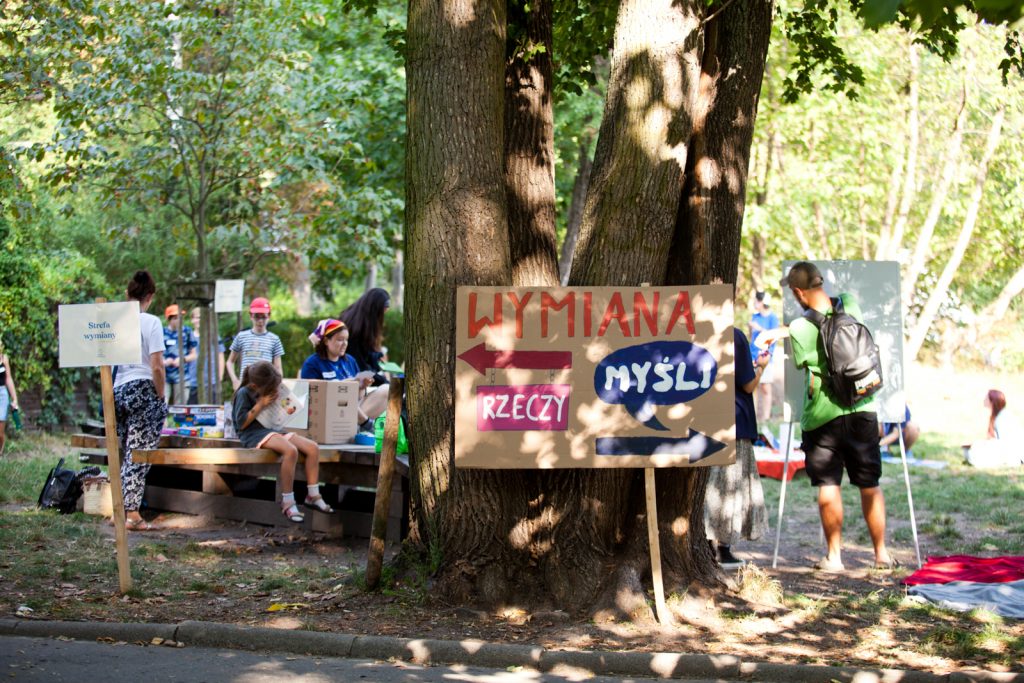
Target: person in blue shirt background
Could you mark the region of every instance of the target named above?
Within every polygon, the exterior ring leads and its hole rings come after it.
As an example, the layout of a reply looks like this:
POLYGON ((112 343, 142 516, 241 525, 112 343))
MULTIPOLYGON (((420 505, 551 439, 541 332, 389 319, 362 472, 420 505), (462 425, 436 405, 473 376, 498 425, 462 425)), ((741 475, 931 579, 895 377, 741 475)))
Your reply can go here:
MULTIPOLYGON (((181 322, 181 312, 176 304, 172 304, 165 309, 165 318, 168 324, 163 328, 164 338, 164 364, 166 377, 164 395, 165 401, 169 404, 173 403, 176 397, 175 392, 180 380, 181 374, 179 370, 182 364, 181 355, 178 346, 178 327, 181 322)), ((192 332, 192 328, 186 325, 182 330, 182 343, 185 349, 184 360, 185 364, 191 363, 196 360, 198 343, 192 332)), ((186 401, 187 396, 180 396, 181 401, 186 401)))
MULTIPOLYGON (((751 361, 756 362, 761 349, 757 344, 757 340, 761 333, 778 328, 780 324, 777 315, 769 309, 770 300, 766 292, 758 290, 755 294, 754 311, 751 317, 749 326, 750 336, 751 361)), ((774 375, 772 362, 775 344, 773 343, 767 346, 769 362, 764 368, 764 372, 757 389, 757 419, 763 421, 770 419, 773 397, 773 387, 774 375)))
POLYGON ((299 378, 306 379, 337 381, 351 379, 359 380, 360 386, 360 395, 358 415, 360 431, 373 431, 373 420, 387 409, 388 391, 377 391, 366 394, 365 389, 374 382, 374 372, 367 370, 361 371, 355 358, 346 354, 350 333, 345 323, 335 319, 326 319, 320 321, 309 338, 316 351, 303 362, 299 378))

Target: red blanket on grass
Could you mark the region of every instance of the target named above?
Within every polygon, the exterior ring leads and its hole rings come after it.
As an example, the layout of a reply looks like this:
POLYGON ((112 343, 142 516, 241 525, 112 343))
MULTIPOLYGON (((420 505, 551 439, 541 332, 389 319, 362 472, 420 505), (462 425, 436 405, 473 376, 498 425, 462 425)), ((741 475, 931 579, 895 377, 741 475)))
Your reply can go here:
POLYGON ((984 558, 964 555, 928 557, 924 566, 901 581, 906 585, 941 584, 957 581, 963 581, 983 583, 1001 583, 1024 580, 1024 557, 1004 557, 984 558))

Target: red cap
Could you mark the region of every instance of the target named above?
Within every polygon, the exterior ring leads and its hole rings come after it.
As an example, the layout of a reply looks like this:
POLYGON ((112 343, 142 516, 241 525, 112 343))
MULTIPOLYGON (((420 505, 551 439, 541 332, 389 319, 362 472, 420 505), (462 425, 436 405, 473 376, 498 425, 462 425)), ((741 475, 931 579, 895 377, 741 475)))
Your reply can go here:
POLYGON ((262 297, 253 298, 249 309, 250 313, 263 313, 270 314, 271 308, 268 299, 262 297))
POLYGON ((165 309, 165 318, 169 318, 173 316, 178 316, 180 313, 178 305, 172 304, 165 309))

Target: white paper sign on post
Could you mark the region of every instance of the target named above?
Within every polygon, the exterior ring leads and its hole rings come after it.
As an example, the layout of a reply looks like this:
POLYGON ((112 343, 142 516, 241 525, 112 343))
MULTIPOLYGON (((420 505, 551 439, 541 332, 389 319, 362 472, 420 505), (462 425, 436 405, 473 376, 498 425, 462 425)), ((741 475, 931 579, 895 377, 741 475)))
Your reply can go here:
POLYGON ((141 360, 140 308, 137 301, 68 305, 60 305, 58 311, 59 363, 61 368, 132 364, 139 364, 141 360))
POLYGON ((217 280, 215 284, 215 297, 214 308, 217 313, 239 312, 243 310, 244 280, 217 280))

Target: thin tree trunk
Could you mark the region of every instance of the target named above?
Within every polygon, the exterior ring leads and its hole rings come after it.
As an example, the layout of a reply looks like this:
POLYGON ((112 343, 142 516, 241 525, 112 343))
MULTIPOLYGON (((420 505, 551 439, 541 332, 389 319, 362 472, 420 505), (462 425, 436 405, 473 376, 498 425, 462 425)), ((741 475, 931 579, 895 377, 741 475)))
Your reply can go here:
POLYGON ((766 240, 761 234, 755 233, 752 238, 752 255, 751 274, 753 286, 756 292, 765 290, 765 270, 766 248, 766 240))
POLYGON ((449 586, 467 558, 502 560, 504 542, 493 523, 512 524, 514 516, 493 493, 501 488, 499 474, 491 471, 455 471, 452 464, 455 291, 460 284, 495 285, 511 282, 504 167, 505 3, 499 0, 410 0, 407 33, 407 114, 406 252, 417 255, 408 265, 405 319, 408 332, 408 402, 410 419, 412 499, 410 542, 442 549, 449 586))
POLYGON ((888 186, 889 190, 887 195, 886 210, 880 229, 875 249, 875 260, 882 260, 887 252, 888 246, 890 240, 897 207, 899 202, 902 178, 906 153, 904 146, 905 135, 901 132, 897 137, 898 154, 889 179, 888 186))
POLYGON ((976 173, 975 182, 967 212, 957 241, 953 251, 927 301, 913 329, 907 344, 907 359, 916 359, 926 335, 934 320, 940 306, 945 299, 949 287, 959 267, 973 234, 982 198, 984 185, 988 171, 988 167, 999 141, 1005 112, 1002 106, 995 114, 987 139, 985 151, 976 173))
POLYGON ((923 271, 933 235, 948 197, 949 189, 958 166, 963 134, 963 129, 967 115, 968 83, 966 73, 962 84, 960 105, 952 133, 943 152, 942 168, 938 184, 935 189, 927 216, 918 234, 913 256, 902 285, 902 299, 905 310, 909 309, 915 290, 917 281, 923 271))
MULTIPOLYGON (((866 200, 862 191, 858 195, 858 202, 857 213, 861 242, 860 247, 862 260, 868 260, 871 258, 869 248, 867 211, 866 200)), ((866 147, 863 141, 860 146, 860 171, 861 177, 867 177, 866 147)))
POLYGON ((395 250, 395 255, 391 273, 391 305, 396 311, 404 311, 404 294, 405 290, 404 283, 405 278, 404 271, 404 250, 400 248, 395 250))
POLYGON ((369 264, 368 266, 364 284, 364 291, 368 291, 377 287, 378 264, 374 261, 369 264))
POLYGON ((798 213, 794 207, 790 207, 790 221, 793 232, 801 248, 801 258, 808 260, 815 260, 819 251, 811 246, 803 229, 804 220, 798 213))
POLYGON ((910 210, 915 199, 917 187, 916 171, 919 142, 919 86, 918 82, 919 64, 919 55, 916 43, 911 42, 909 48, 909 57, 910 71, 909 80, 908 147, 906 169, 901 200, 897 216, 886 251, 888 258, 896 258, 901 248, 910 210))
POLYGON ((565 237, 563 242, 559 264, 559 278, 562 285, 568 284, 569 275, 583 217, 583 210, 592 168, 592 161, 589 153, 590 137, 581 140, 578 157, 577 172, 574 183, 569 210, 565 237))
POLYGON ((304 254, 295 254, 293 260, 295 267, 294 275, 291 287, 292 293, 296 306, 296 315, 303 317, 308 317, 313 313, 311 276, 308 259, 304 254))
POLYGON ((813 203, 814 215, 814 223, 818 238, 817 242, 823 255, 826 260, 833 260, 832 252, 828 242, 828 237, 823 207, 820 202, 816 201, 813 203))
POLYGON ((1010 279, 1000 292, 996 299, 983 310, 980 316, 982 320, 981 331, 988 331, 1005 315, 1012 301, 1024 291, 1024 266, 1022 266, 1010 279))
POLYGON ((510 21, 525 27, 524 45, 511 45, 513 55, 506 68, 505 98, 505 156, 512 276, 513 286, 537 286, 558 284, 555 212, 554 156, 552 97, 552 0, 534 0, 526 11, 514 3, 509 3, 510 21))

